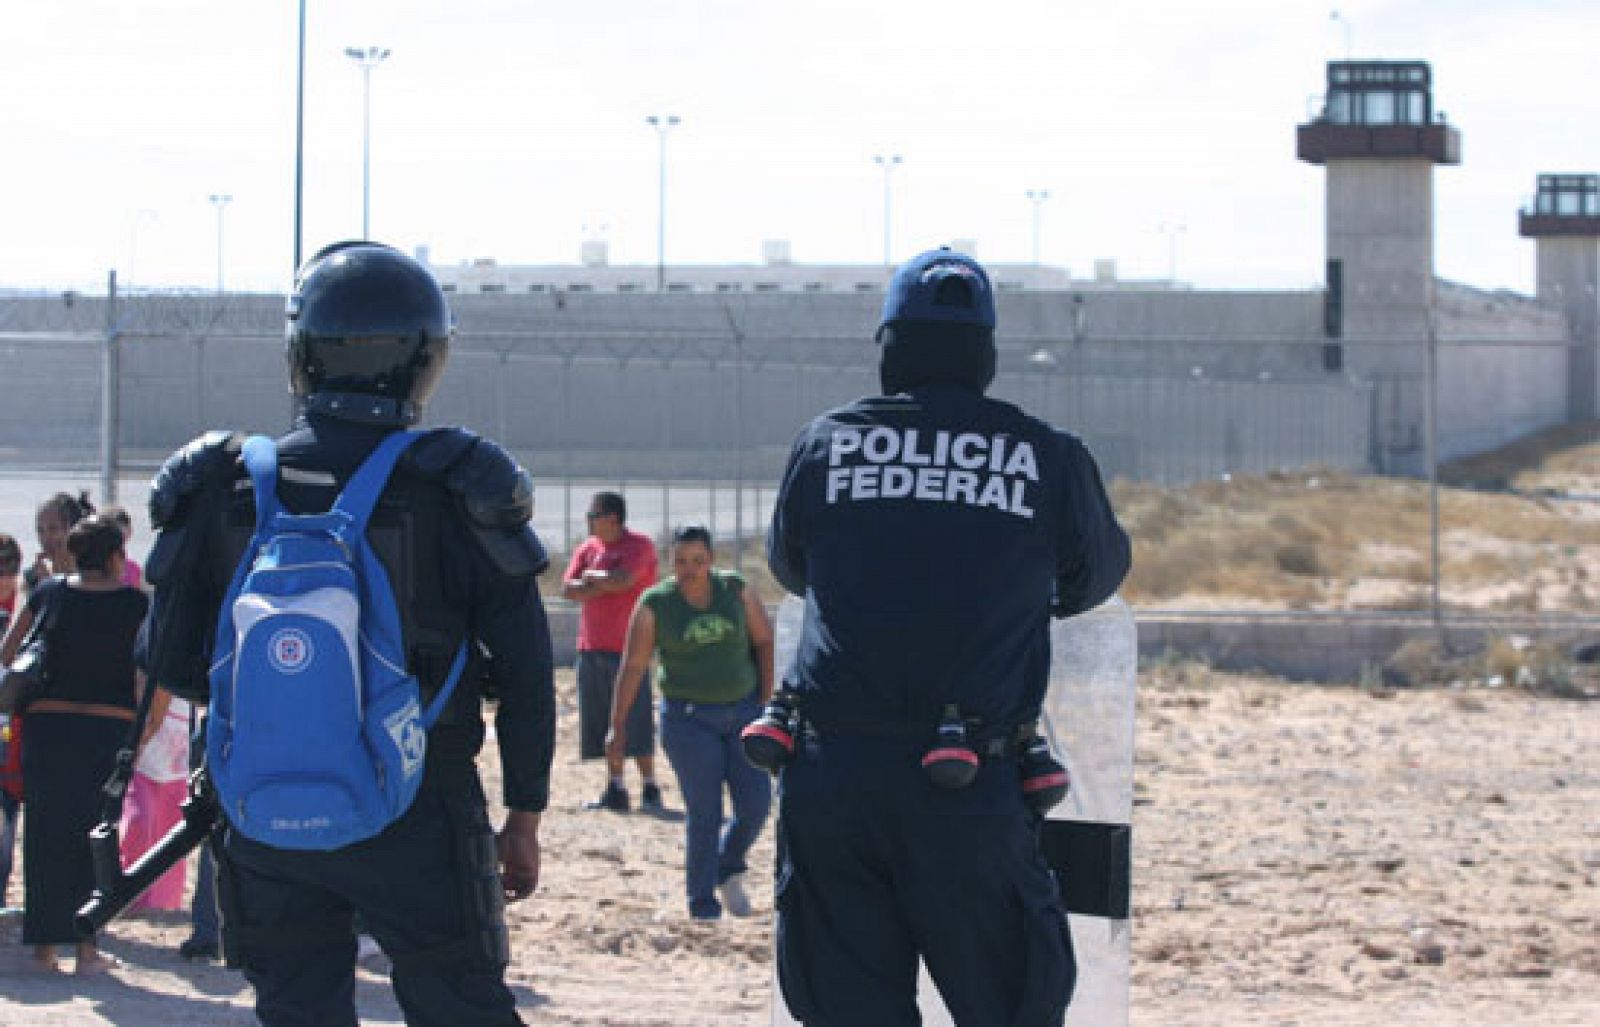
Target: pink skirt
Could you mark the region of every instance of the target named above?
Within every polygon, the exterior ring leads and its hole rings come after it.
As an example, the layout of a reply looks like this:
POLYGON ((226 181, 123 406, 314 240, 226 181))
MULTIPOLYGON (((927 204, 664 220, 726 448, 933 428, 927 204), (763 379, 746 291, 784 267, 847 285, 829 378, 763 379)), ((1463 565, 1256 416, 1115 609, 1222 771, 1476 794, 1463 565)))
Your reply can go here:
MULTIPOLYGON (((181 819, 180 806, 186 795, 186 781, 157 782, 141 773, 135 773, 126 794, 121 825, 121 850, 124 867, 129 866, 164 837, 181 819)), ((129 906, 129 910, 177 910, 183 908, 186 863, 180 861, 154 882, 142 896, 129 906)))

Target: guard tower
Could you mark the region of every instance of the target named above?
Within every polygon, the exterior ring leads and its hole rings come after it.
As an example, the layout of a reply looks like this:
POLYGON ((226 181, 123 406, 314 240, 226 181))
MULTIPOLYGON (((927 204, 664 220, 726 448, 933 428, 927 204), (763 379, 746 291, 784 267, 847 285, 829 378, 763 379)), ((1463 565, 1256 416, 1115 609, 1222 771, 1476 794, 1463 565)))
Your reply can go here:
POLYGON ((1530 206, 1519 213, 1519 234, 1536 240, 1536 288, 1538 299, 1565 311, 1573 344, 1569 359, 1569 417, 1573 420, 1592 420, 1600 415, 1600 176, 1592 174, 1540 174, 1537 179, 1537 192, 1530 206))
POLYGON ((1418 473, 1423 463, 1424 426, 1422 398, 1415 384, 1419 352, 1428 332, 1434 275, 1434 165, 1460 163, 1460 135, 1434 108, 1429 64, 1413 61, 1338 61, 1328 63, 1322 112, 1297 130, 1297 157, 1326 168, 1325 225, 1329 351, 1339 351, 1345 341, 1359 344, 1337 362, 1377 385, 1380 423, 1376 425, 1374 463, 1381 472, 1418 473))

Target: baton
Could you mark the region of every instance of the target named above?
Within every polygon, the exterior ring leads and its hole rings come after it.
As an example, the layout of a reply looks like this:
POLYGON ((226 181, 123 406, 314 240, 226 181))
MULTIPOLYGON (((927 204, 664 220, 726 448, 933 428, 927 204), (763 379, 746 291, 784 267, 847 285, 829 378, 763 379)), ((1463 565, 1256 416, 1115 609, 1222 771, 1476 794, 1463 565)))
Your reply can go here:
POLYGON ((89 899, 77 912, 74 922, 80 937, 88 938, 122 912, 168 870, 182 860, 208 837, 218 818, 219 811, 205 771, 202 767, 191 775, 188 795, 181 807, 182 821, 125 871, 121 865, 119 828, 114 821, 104 820, 93 828, 88 835, 95 876, 95 887, 89 899))

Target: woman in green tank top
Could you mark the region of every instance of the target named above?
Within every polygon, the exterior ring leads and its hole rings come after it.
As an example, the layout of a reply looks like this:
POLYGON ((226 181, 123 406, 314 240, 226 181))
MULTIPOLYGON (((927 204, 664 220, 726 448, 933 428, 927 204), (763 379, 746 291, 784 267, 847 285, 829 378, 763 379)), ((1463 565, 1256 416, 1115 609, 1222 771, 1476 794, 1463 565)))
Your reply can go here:
POLYGON ((703 920, 717 920, 725 908, 733 916, 748 916, 752 910, 743 885, 747 855, 767 818, 771 801, 769 777, 744 759, 740 738, 743 727, 758 716, 773 690, 773 631, 765 612, 737 573, 713 568, 710 531, 697 525, 677 530, 672 541, 673 576, 642 593, 628 626, 625 654, 615 685, 607 754, 625 752, 627 715, 653 654, 659 654, 658 686, 663 697, 660 714, 660 741, 676 773, 686 806, 686 884, 690 916, 703 920), (722 793, 727 787, 733 815, 722 827, 722 793))

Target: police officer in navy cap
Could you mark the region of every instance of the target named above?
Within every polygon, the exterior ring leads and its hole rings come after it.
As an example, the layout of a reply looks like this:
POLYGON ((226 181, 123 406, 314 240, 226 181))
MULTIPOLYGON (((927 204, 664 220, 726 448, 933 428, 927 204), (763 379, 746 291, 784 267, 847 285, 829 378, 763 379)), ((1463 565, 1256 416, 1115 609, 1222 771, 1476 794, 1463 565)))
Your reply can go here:
MULTIPOLYGON (((521 1024, 503 974, 510 958, 503 904, 531 895, 540 877, 539 821, 546 804, 554 738, 553 668, 548 628, 535 579, 548 560, 531 528, 532 482, 503 449, 460 428, 429 431, 408 449, 384 491, 367 532, 395 590, 410 671, 419 677, 425 704, 438 689, 464 639, 477 655, 428 736, 423 781, 412 807, 379 835, 331 851, 291 851, 260 844, 221 824, 218 852, 224 951, 255 987, 257 1017, 266 1024, 354 1024, 355 916, 392 959, 392 983, 408 1024, 521 1024), (505 822, 498 832, 491 824, 474 760, 485 736, 480 700, 490 691, 498 699, 495 722, 504 777, 505 822)), ((278 498, 294 514, 326 511, 356 468, 383 438, 415 422, 442 375, 454 327, 444 295, 428 269, 402 253, 374 242, 349 242, 324 248, 303 267, 286 310, 289 379, 304 411, 279 446, 278 498)), ((157 591, 147 633, 147 666, 154 680, 183 697, 204 702, 217 610, 253 528, 253 492, 239 458, 240 437, 212 431, 170 457, 152 482, 151 521, 161 531, 146 570, 157 591)))
POLYGON ((916 1024, 918 957, 923 961, 958 1024, 1060 1024, 1074 988, 1075 966, 1065 913, 1037 839, 1039 814, 1025 806, 1020 755, 1035 732, 1050 669, 1049 618, 1086 611, 1112 596, 1129 567, 1129 543, 1110 506, 1095 462, 1080 440, 985 394, 996 372, 994 296, 985 269, 968 256, 941 247, 901 266, 889 287, 879 334, 882 393, 815 417, 795 441, 776 502, 767 548, 772 570, 786 588, 805 600, 802 639, 783 684, 803 723, 781 781, 777 891, 779 979, 789 1011, 805 1024, 916 1024))

